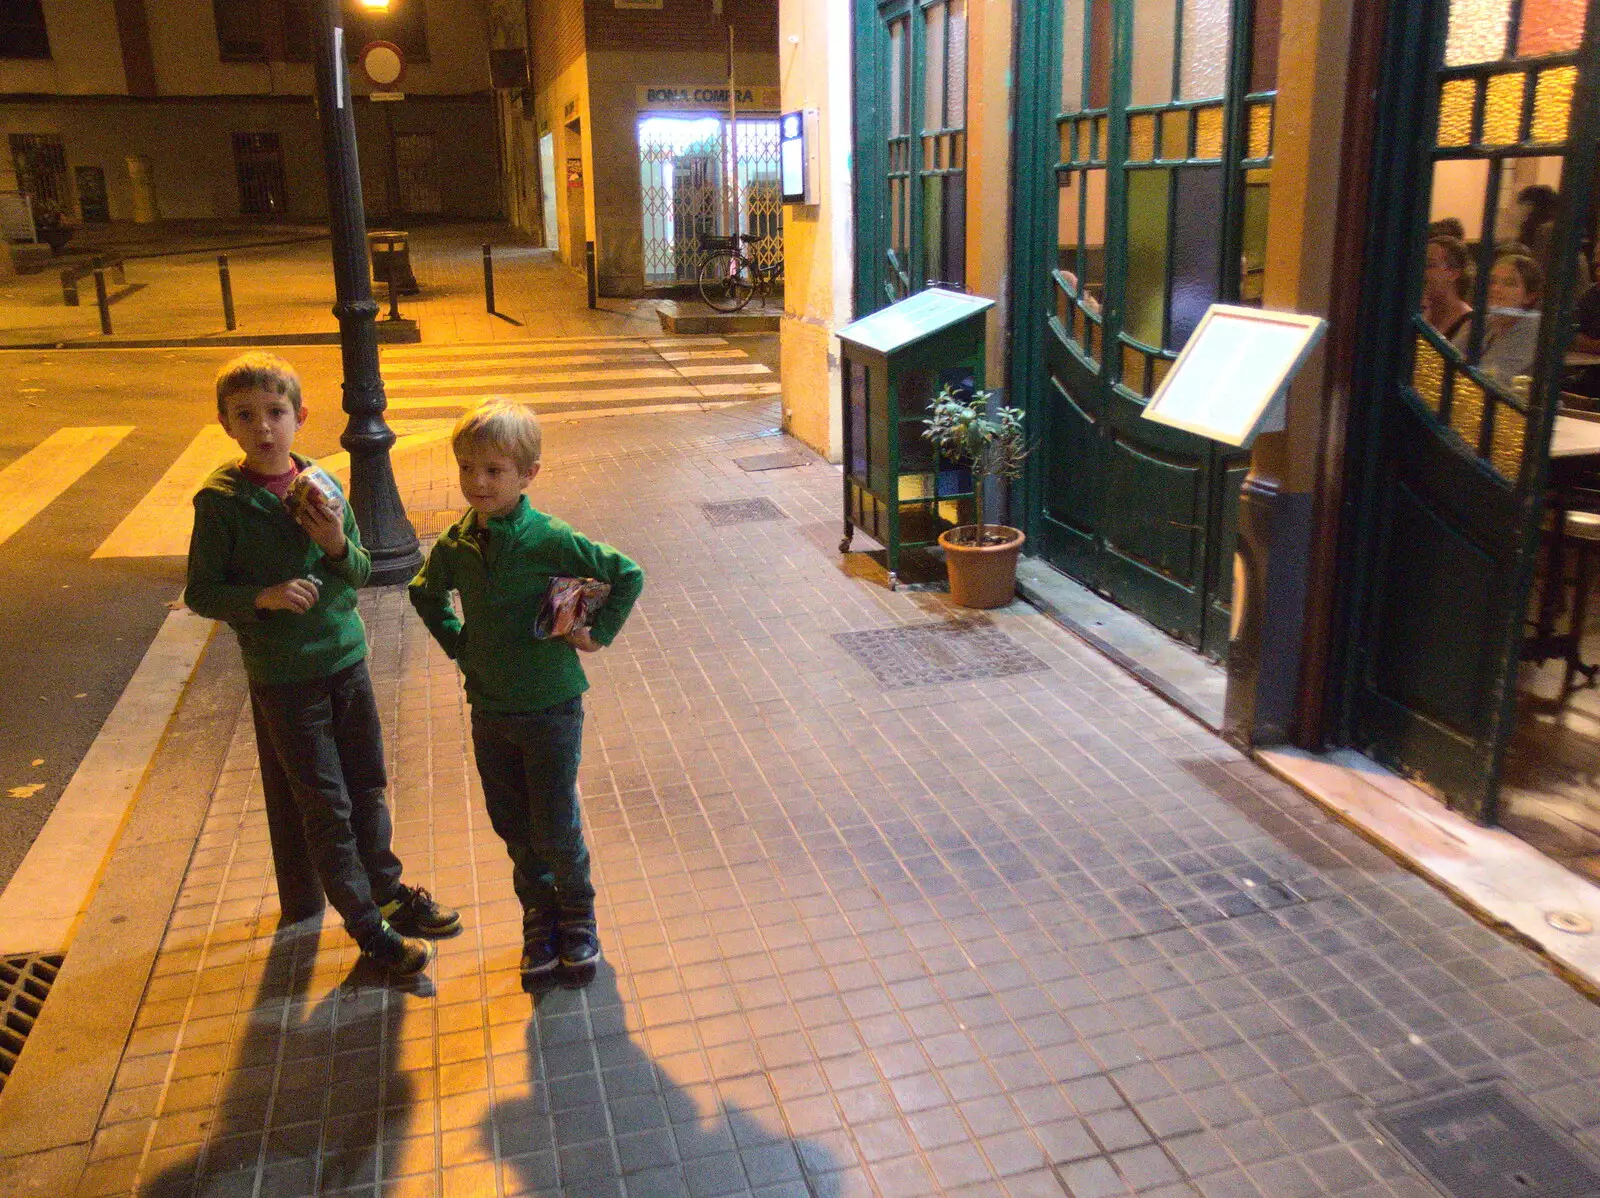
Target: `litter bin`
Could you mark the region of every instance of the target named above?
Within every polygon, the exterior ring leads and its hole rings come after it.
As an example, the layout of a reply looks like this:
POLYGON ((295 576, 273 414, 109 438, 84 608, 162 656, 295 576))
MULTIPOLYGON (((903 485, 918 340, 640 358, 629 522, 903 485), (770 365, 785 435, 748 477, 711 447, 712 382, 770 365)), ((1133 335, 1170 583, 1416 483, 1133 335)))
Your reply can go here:
POLYGON ((391 265, 394 271, 394 280, 399 294, 408 296, 418 294, 420 289, 412 270, 409 255, 409 235, 406 231, 383 230, 368 231, 367 237, 374 283, 387 285, 391 265))

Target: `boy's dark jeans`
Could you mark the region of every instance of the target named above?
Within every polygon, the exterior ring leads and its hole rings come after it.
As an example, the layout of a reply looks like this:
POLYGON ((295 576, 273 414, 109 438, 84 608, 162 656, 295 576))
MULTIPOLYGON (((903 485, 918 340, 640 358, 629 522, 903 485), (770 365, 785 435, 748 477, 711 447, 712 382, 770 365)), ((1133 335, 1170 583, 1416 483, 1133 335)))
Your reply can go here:
POLYGON ((577 786, 583 727, 582 698, 578 697, 532 713, 504 714, 472 712, 472 731, 475 756, 492 825, 504 842, 514 867, 513 885, 526 914, 553 914, 560 907, 591 912, 595 893, 590 880, 589 854, 582 834, 577 786))
POLYGON ((381 725, 365 660, 325 678, 295 684, 251 684, 251 697, 281 909, 286 919, 301 919, 321 909, 324 892, 356 942, 365 946, 377 933, 383 920, 377 904, 391 896, 402 875, 401 862, 391 849, 392 825, 385 797, 387 781, 383 757, 381 725))

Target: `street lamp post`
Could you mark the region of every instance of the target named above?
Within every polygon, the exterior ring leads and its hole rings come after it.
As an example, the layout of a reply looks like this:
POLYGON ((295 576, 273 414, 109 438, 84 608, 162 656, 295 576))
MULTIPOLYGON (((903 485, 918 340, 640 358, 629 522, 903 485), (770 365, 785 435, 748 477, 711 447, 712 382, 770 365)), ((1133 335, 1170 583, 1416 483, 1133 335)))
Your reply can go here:
POLYGON ((350 503, 373 564, 370 586, 406 582, 422 563, 417 537, 400 500, 388 451, 397 438, 384 419, 386 396, 380 371, 375 320, 378 307, 372 296, 367 259, 366 235, 352 103, 347 79, 341 0, 316 0, 318 50, 315 65, 318 109, 323 137, 336 298, 333 311, 339 321, 343 374, 343 409, 350 417, 339 442, 350 454, 350 503))

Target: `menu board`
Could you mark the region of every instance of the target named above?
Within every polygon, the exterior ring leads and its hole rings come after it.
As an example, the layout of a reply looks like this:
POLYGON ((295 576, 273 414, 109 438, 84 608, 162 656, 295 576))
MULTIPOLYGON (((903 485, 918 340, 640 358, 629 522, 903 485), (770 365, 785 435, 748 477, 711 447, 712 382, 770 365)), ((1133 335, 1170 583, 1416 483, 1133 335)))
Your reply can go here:
POLYGON ((995 300, 938 288, 929 288, 841 328, 837 334, 842 340, 885 354, 909 345, 994 305, 995 300))
POLYGON ((1257 433, 1282 427, 1282 396, 1292 378, 1325 330, 1325 322, 1319 317, 1213 303, 1142 414, 1145 418, 1234 446, 1247 447, 1257 433))

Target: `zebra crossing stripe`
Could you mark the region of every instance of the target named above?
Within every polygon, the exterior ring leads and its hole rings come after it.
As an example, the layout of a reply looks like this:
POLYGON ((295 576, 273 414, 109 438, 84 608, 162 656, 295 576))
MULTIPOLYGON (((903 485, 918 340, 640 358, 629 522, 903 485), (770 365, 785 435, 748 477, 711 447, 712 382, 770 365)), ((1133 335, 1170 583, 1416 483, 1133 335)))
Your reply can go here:
POLYGON ((60 428, 0 471, 0 544, 6 540, 30 521, 98 463, 113 448, 133 430, 134 426, 96 426, 60 428))
POLYGON ((95 551, 92 558, 138 558, 162 556, 182 556, 187 553, 192 525, 192 498, 206 477, 221 465, 239 456, 238 446, 219 424, 206 424, 167 471, 95 551))

